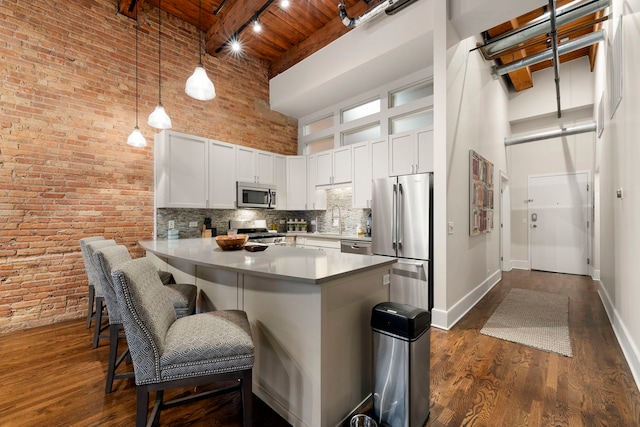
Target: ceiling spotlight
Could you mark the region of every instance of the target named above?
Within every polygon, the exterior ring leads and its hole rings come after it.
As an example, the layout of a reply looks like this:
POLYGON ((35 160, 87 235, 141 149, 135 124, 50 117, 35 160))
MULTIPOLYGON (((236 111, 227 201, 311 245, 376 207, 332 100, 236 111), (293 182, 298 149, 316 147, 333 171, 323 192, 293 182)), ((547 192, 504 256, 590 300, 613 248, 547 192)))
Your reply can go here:
POLYGON ((262 31, 262 26, 260 22, 256 19, 254 22, 253 27, 254 32, 258 33, 262 31))
POLYGON ((290 1, 288 0, 281 0, 280 4, 282 8, 287 9, 290 5, 290 1))
POLYGON ((231 43, 231 50, 234 52, 240 52, 242 47, 241 44, 238 40, 233 40, 231 43))

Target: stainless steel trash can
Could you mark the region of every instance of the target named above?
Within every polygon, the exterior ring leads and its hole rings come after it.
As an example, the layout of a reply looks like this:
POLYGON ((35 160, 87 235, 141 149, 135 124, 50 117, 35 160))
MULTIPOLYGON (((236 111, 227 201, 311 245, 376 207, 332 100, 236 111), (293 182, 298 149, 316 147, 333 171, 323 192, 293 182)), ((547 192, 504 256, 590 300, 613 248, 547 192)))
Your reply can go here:
POLYGON ((384 302, 376 305, 372 310, 371 325, 373 332, 374 385, 373 398, 374 419, 380 424, 392 427, 423 427, 429 416, 430 345, 429 332, 431 321, 430 312, 409 305, 390 302, 384 302))

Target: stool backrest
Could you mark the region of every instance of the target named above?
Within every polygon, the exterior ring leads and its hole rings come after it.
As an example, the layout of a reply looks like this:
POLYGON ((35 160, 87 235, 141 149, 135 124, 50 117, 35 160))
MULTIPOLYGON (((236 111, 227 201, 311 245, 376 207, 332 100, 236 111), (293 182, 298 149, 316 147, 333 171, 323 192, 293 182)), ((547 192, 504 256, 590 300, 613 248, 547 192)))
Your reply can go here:
POLYGON ((116 244, 115 240, 109 239, 111 240, 101 240, 86 242, 83 250, 86 254, 88 260, 85 266, 90 281, 93 285, 97 296, 103 297, 104 295, 100 278, 100 272, 93 258, 93 254, 96 250, 111 246, 115 246, 116 244))
POLYGON ((112 274, 113 281, 120 308, 127 341, 134 364, 135 380, 137 385, 160 382, 160 358, 164 352, 166 335, 169 328, 176 320, 176 314, 171 300, 159 277, 156 269, 152 262, 145 258, 139 258, 120 264, 112 274))
POLYGON ((93 254, 94 262, 99 272, 102 289, 109 314, 109 323, 113 325, 122 323, 122 318, 115 291, 112 277, 112 273, 118 266, 132 259, 126 246, 121 245, 114 245, 95 250, 93 254))
POLYGON ((103 236, 93 236, 89 237, 83 238, 78 241, 80 246, 84 264, 88 279, 88 284, 95 286, 95 284, 91 282, 93 278, 89 275, 89 269, 88 265, 92 262, 88 257, 88 252, 86 248, 86 244, 94 241, 105 240, 103 236))

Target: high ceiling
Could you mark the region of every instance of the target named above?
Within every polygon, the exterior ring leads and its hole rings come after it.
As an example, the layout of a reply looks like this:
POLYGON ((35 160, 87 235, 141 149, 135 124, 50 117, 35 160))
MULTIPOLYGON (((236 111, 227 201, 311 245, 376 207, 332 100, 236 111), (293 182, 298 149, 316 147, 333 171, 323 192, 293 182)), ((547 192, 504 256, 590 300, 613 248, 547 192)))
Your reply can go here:
MULTIPOLYGON (((270 63, 270 77, 277 75, 338 38, 350 30, 341 21, 338 15, 337 0, 318 0, 310 1, 290 0, 290 6, 286 9, 281 8, 280 0, 202 0, 201 30, 206 33, 205 50, 213 56, 227 53, 228 46, 226 42, 246 24, 250 24, 240 32, 238 37, 242 44, 245 53, 265 60, 270 63), (256 15, 261 10, 258 18, 262 25, 262 32, 255 33, 251 24, 256 15)), ((161 9, 197 27, 199 22, 199 0, 161 0, 161 9)), ((138 12, 146 5, 158 6, 158 0, 117 0, 119 12, 135 19, 138 12)), ((349 17, 357 17, 368 11, 375 4, 359 0, 343 0, 349 17)))
MULTIPOLYGON (((498 67, 531 57, 552 49, 551 17, 549 5, 545 5, 486 30, 483 34, 485 41, 484 46, 480 49, 486 60, 493 60, 498 67), (492 53, 490 50, 496 41, 501 41, 505 47, 501 49, 494 48, 492 53), (514 41, 509 42, 508 37, 514 41)), ((556 5, 557 39, 559 47, 568 43, 576 44, 574 40, 582 38, 600 30, 603 21, 607 19, 605 12, 608 1, 598 0, 557 0, 556 5)), ((548 59, 508 72, 506 75, 515 90, 520 91, 533 87, 532 73, 539 70, 553 66, 552 60, 548 59)), ((592 72, 597 52, 597 42, 574 50, 568 49, 567 53, 559 55, 560 63, 587 56, 592 72)))

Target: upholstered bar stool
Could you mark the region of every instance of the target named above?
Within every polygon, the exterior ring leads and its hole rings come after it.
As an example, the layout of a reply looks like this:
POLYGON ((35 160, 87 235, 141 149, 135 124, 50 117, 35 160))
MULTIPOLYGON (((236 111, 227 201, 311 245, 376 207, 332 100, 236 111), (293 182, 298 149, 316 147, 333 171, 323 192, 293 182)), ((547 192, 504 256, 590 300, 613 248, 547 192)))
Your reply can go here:
MULTIPOLYGON (((132 259, 127 248, 121 245, 115 245, 96 250, 93 254, 93 260, 100 274, 101 286, 109 315, 109 342, 110 346, 105 393, 111 393, 114 379, 127 378, 133 377, 133 372, 115 373, 128 353, 128 349, 118 356, 118 339, 123 328, 120 311, 117 301, 111 274, 114 269, 125 262, 132 259)), ((197 295, 197 286, 185 284, 170 284, 164 286, 163 290, 168 293, 177 317, 193 314, 195 307, 197 295)))
MULTIPOLYGON (((177 318, 171 301, 156 273, 153 264, 148 259, 140 258, 121 264, 112 274, 113 280, 127 340, 134 367, 137 392, 136 426, 141 427, 147 425, 149 392, 156 391, 155 404, 150 416, 149 425, 157 425, 161 409, 187 402, 184 398, 173 401, 163 402, 163 390, 181 387, 190 387, 235 379, 240 383, 224 390, 240 388, 243 404, 244 427, 251 426, 252 392, 251 388, 254 348, 248 320, 245 312, 237 310, 221 310, 177 318)), ((190 396, 189 401, 220 393, 222 390, 212 390, 190 396)))
POLYGON ((104 291, 100 277, 101 273, 98 269, 93 259, 93 255, 95 251, 107 247, 116 246, 115 240, 110 239, 108 240, 101 240, 85 242, 83 250, 87 257, 87 262, 85 266, 89 279, 94 284, 95 304, 95 323, 92 346, 93 348, 97 348, 100 339, 109 337, 108 333, 103 333, 109 326, 108 322, 103 326, 103 314, 108 314, 108 309, 105 304, 104 291))
POLYGON ((104 240, 104 236, 91 236, 79 240, 83 261, 87 275, 88 281, 88 309, 86 323, 86 329, 90 328, 92 320, 95 315, 94 305, 95 301, 95 288, 92 279, 89 275, 87 265, 90 260, 88 260, 86 251, 85 246, 88 242, 100 240, 104 240))

